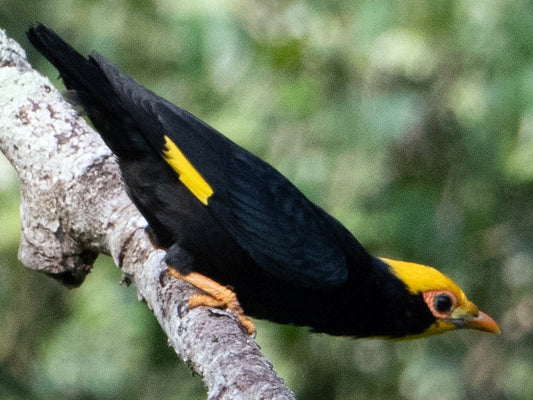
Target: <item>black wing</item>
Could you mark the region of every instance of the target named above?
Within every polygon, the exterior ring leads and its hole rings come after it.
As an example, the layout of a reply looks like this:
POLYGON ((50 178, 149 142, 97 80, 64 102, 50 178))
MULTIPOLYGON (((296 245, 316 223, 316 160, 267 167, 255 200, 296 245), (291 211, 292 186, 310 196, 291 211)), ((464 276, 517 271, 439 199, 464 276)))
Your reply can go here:
POLYGON ((348 276, 347 263, 339 235, 346 235, 344 228, 330 216, 311 202, 283 176, 268 164, 229 140, 214 129, 187 112, 159 97, 121 72, 102 56, 93 53, 93 58, 101 68, 121 98, 126 109, 136 110, 133 115, 146 139, 160 155, 164 147, 164 136, 169 137, 212 187, 214 192, 207 205, 215 216, 234 238, 266 272, 286 281, 302 286, 325 289, 335 287, 345 282, 348 276))
MULTIPOLYGON (((363 248, 337 221, 312 203, 284 177, 263 161, 235 144, 212 128, 189 113, 162 99, 121 72, 103 57, 95 53, 88 60, 77 53, 52 31, 39 24, 28 32, 31 42, 58 68, 68 87, 76 90, 88 112, 106 142, 120 159, 135 159, 132 153, 151 151, 164 162, 165 136, 171 140, 207 182, 213 191, 205 205, 239 244, 256 262, 266 272, 290 283, 307 287, 324 289, 336 287, 347 281, 348 271, 345 251, 348 240, 350 247, 363 248)), ((166 226, 167 231, 173 226, 166 226)))

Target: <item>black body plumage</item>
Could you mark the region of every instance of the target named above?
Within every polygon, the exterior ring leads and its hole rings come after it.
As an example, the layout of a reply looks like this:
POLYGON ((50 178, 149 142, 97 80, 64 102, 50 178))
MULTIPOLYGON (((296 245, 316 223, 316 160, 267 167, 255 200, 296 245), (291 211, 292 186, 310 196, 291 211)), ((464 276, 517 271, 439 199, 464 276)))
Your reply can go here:
POLYGON ((189 113, 159 97, 121 72, 101 55, 94 53, 86 60, 52 31, 40 24, 27 31, 30 41, 58 70, 68 89, 75 91, 89 118, 117 158, 130 197, 149 223, 152 239, 167 251, 166 263, 184 273, 194 270, 234 289, 246 314, 278 322, 307 326, 316 331, 339 335, 392 337, 421 333, 435 320, 419 295, 410 294, 401 280, 392 274, 387 264, 369 255, 354 237, 336 220, 309 200, 285 178, 265 162, 240 147, 189 113), (214 190, 205 205, 179 180, 176 171, 164 160, 165 136, 171 139, 214 190))

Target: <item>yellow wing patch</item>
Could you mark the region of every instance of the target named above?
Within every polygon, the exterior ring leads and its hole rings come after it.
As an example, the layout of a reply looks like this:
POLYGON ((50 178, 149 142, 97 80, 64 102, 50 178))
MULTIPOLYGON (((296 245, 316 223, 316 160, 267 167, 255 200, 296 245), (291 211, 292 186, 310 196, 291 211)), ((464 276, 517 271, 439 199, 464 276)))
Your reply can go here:
POLYGON ((214 193, 213 189, 211 187, 197 170, 189 161, 182 152, 170 138, 165 135, 165 147, 163 151, 163 156, 165 160, 178 174, 180 180, 197 199, 205 205, 207 205, 209 197, 214 193))

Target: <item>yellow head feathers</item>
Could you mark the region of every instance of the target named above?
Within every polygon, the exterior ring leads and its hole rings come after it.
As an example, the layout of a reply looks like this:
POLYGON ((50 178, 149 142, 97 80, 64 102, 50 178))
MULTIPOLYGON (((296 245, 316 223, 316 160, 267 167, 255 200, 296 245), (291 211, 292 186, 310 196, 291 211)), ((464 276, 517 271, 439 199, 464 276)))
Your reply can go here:
POLYGON ((409 262, 394 260, 383 258, 381 259, 390 266, 392 271, 407 287, 410 292, 414 294, 422 293, 431 290, 448 290, 454 293, 460 303, 466 302, 466 296, 459 286, 448 277, 433 267, 409 262))
POLYGON ((499 327, 496 322, 486 314, 482 312, 471 302, 467 298, 458 285, 445 275, 434 268, 419 264, 382 258, 385 263, 389 265, 393 274, 401 280, 412 294, 421 294, 429 310, 435 318, 435 322, 419 335, 414 335, 409 338, 433 335, 454 329, 473 329, 495 333, 500 333, 499 327))

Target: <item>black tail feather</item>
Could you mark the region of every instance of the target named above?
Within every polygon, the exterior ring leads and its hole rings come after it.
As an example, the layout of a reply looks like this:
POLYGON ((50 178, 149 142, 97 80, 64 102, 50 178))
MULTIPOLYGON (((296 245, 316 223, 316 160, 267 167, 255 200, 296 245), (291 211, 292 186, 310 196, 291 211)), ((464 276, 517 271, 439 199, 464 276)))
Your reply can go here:
POLYGON ((92 63, 63 40, 54 32, 42 24, 31 27, 26 33, 32 45, 58 69, 67 89, 73 89, 77 91, 93 91, 95 83, 101 84, 105 77, 101 71, 92 63))
POLYGON ((136 157, 138 153, 144 151, 141 135, 136 130, 129 112, 123 105, 117 93, 103 72, 91 57, 87 58, 83 56, 62 39, 52 30, 41 24, 29 28, 27 35, 33 46, 56 67, 68 90, 75 92, 76 103, 80 103, 110 149, 120 158, 136 157))

